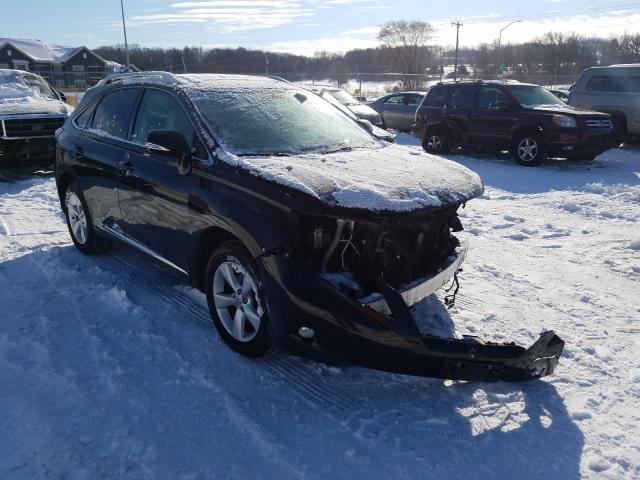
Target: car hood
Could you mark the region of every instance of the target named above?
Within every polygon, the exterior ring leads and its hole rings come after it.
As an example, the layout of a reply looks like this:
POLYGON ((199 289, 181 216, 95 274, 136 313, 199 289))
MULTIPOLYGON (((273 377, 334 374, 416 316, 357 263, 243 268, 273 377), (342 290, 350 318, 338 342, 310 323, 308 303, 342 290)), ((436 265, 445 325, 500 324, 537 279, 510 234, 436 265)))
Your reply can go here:
POLYGON ((540 106, 536 106, 526 107, 532 110, 537 111, 549 113, 564 114, 569 114, 575 116, 579 116, 583 117, 586 116, 600 118, 610 118, 610 115, 603 113, 594 111, 584 110, 579 110, 572 106, 568 105, 542 105, 540 106))
POLYGON ((387 144, 373 149, 355 149, 351 151, 323 154, 308 154, 285 157, 267 157, 237 156, 218 152, 218 158, 261 178, 291 188, 315 198, 328 206, 379 212, 406 212, 463 203, 483 193, 483 185, 479 175, 452 161, 394 144, 387 144))
POLYGON ((358 117, 369 120, 378 117, 378 113, 370 107, 366 105, 351 105, 347 107, 358 117))
POLYGON ((63 116, 65 117, 74 109, 61 101, 36 98, 32 97, 16 98, 4 98, 0 97, 0 116, 4 118, 9 118, 21 115, 46 115, 63 116))

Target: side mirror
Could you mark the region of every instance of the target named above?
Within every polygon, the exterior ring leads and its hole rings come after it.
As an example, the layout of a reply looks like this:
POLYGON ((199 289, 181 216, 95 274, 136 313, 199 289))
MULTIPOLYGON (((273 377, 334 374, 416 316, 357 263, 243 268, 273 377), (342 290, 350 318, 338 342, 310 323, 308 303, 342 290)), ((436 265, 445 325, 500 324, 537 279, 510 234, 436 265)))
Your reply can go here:
POLYGON ((178 171, 180 175, 190 175, 192 168, 192 158, 189 145, 184 136, 179 132, 172 130, 154 130, 149 132, 145 146, 149 151, 157 155, 177 161, 178 167, 178 171))
POLYGON ((373 133, 374 127, 374 126, 369 120, 363 119, 358 119, 358 123, 363 127, 370 133, 373 133))
POLYGON ((67 98, 65 94, 61 91, 59 91, 58 94, 60 98, 63 102, 67 103, 67 98))

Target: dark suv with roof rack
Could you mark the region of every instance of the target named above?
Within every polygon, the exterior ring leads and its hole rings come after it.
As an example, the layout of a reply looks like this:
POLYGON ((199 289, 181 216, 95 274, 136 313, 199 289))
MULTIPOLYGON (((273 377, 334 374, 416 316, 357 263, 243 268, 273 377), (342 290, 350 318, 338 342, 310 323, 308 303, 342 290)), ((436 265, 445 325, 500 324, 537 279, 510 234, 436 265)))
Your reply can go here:
POLYGON ((617 145, 611 115, 590 111, 579 111, 565 104, 545 88, 535 85, 515 82, 493 81, 476 81, 470 82, 441 83, 431 89, 416 113, 416 123, 411 133, 423 140, 423 148, 429 153, 446 153, 456 147, 479 147, 500 150, 509 150, 518 163, 528 166, 540 165, 548 157, 558 157, 591 160, 604 151, 617 145))

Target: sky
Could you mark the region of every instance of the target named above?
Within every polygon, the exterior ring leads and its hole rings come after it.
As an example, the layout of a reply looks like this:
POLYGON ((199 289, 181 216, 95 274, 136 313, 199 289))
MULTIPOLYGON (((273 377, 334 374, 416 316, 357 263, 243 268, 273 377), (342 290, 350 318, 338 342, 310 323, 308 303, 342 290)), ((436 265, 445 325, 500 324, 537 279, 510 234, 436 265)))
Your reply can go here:
MULTIPOLYGON (((436 30, 432 43, 447 46, 455 44, 455 28, 451 26, 451 21, 461 21, 460 44, 466 47, 495 41, 501 28, 515 20, 521 20, 504 31, 502 37, 503 44, 529 40, 550 30, 606 37, 626 32, 635 33, 640 32, 640 0, 513 0, 463 1, 454 2, 423 0, 187 0, 124 0, 129 43, 152 47, 180 47, 184 46, 256 48, 310 55, 317 51, 343 52, 351 49, 376 46, 379 26, 388 20, 423 20, 435 26, 436 30)), ((0 37, 34 38, 53 44, 94 47, 123 43, 120 0, 22 0, 5 2, 0 17, 0 37)))

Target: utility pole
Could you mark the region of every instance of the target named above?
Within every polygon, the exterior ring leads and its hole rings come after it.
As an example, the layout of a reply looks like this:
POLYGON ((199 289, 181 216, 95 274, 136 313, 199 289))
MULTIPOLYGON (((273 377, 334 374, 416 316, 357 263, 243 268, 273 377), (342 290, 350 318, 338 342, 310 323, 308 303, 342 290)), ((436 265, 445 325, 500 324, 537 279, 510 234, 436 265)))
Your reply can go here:
POLYGON ((454 74, 454 82, 456 81, 457 77, 458 60, 459 42, 459 30, 461 26, 463 26, 462 22, 457 21, 459 22, 452 22, 452 24, 451 25, 456 27, 456 44, 455 53, 454 74))
POLYGON ((266 76, 269 76, 269 59, 267 55, 265 55, 265 68, 266 76))
POLYGON ((121 4, 122 20, 123 24, 124 38, 125 42, 126 64, 126 72, 130 72, 130 58, 128 44, 126 28, 125 15, 124 11, 123 0, 120 0, 121 4))
POLYGON ((510 26, 516 23, 519 23, 523 21, 521 20, 517 20, 508 24, 499 31, 499 37, 497 46, 496 51, 496 79, 498 79, 499 73, 499 57, 501 45, 501 36, 503 31, 510 26))

